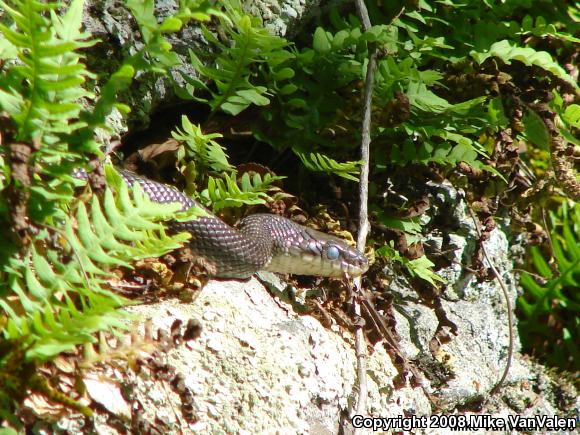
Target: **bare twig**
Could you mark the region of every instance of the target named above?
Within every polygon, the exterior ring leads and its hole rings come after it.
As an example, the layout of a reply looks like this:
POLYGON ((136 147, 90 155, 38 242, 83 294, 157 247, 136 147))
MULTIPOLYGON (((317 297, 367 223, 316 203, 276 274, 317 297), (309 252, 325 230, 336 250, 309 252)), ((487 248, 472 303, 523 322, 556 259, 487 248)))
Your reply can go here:
POLYGON ((550 228, 547 222, 546 215, 544 207, 541 207, 540 210, 541 217, 544 227, 545 233, 546 231, 547 240, 550 252, 550 255, 553 259, 554 255, 554 249, 551 235, 550 228))
POLYGON ((383 320, 371 303, 369 297, 364 294, 364 289, 362 289, 363 295, 361 302, 362 306, 366 309, 367 313, 372 320, 376 329, 380 332, 393 353, 403 366, 405 370, 409 370, 416 380, 421 386, 426 396, 432 401, 432 397, 430 393, 423 384, 423 377, 414 364, 407 364, 408 359, 403 353, 396 339, 383 320))
POLYGON ((355 0, 355 4, 359 18, 361 19, 363 31, 367 31, 371 28, 371 24, 370 19, 367 8, 363 0, 355 0))
MULTIPOLYGON (((362 253, 364 251, 369 230, 368 213, 368 184, 370 160, 370 134, 372 101, 377 52, 374 44, 369 44, 369 56, 365 81, 363 111, 361 134, 361 158, 362 162, 359 185, 359 230, 357 240, 357 247, 362 253)), ((357 371, 358 393, 355 415, 366 415, 367 384, 366 379, 366 344, 362 325, 357 324, 355 331, 355 344, 357 359, 357 371)), ((355 315, 360 317, 362 312, 360 302, 363 297, 362 292, 361 278, 357 277, 354 282, 355 290, 355 296, 353 300, 353 308, 355 315)), ((371 26, 369 15, 363 0, 355 0, 357 11, 362 23, 363 30, 367 31, 371 26)), ((352 433, 358 433, 357 428, 352 433)))
POLYGON ((483 235, 479 226, 479 223, 473 211, 466 202, 467 207, 476 229, 477 234, 480 239, 482 250, 491 270, 500 286, 505 299, 508 318, 508 335, 509 339, 508 348, 508 353, 505 367, 500 379, 489 393, 490 397, 496 394, 501 388, 509 373, 512 361, 514 344, 513 316, 511 303, 508 290, 498 271, 495 267, 486 249, 482 239, 483 235))

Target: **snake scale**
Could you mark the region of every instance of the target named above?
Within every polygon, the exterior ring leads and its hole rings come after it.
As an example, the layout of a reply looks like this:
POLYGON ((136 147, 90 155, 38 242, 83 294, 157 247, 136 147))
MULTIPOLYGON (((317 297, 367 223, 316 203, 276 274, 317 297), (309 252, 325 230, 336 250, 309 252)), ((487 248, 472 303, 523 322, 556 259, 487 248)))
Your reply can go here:
MULTIPOLYGON (((208 216, 184 222, 172 221, 168 223, 171 230, 189 232, 191 236, 189 247, 194 255, 203 258, 213 277, 246 279, 258 271, 264 270, 278 273, 335 277, 356 276, 363 274, 368 268, 368 261, 362 253, 347 244, 344 240, 298 224, 286 218, 271 214, 253 214, 242 219, 236 228, 230 226, 217 217, 208 212, 208 216)), ((195 206, 204 207, 174 187, 154 181, 125 170, 119 170, 120 175, 130 187, 137 182, 152 201, 159 203, 180 203, 183 211, 195 206)), ((87 178, 86 172, 80 170, 75 172, 76 177, 87 178)))

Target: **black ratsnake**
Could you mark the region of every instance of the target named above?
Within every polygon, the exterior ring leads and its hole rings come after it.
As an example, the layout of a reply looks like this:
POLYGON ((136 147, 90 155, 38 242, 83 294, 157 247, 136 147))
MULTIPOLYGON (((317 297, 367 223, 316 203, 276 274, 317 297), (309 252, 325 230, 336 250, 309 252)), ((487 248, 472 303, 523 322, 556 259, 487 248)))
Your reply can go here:
MULTIPOLYGON (((183 222, 172 221, 168 225, 173 231, 184 231, 192 234, 188 245, 195 256, 201 257, 214 277, 245 279, 261 270, 287 274, 311 275, 332 277, 357 276, 363 274, 368 268, 368 262, 365 256, 341 239, 298 224, 288 219, 272 214, 255 214, 245 217, 235 229, 210 213, 208 217, 199 217, 194 220, 183 222)), ((184 212, 193 206, 204 207, 174 187, 153 181, 125 170, 119 170, 120 175, 130 187, 137 181, 151 201, 159 203, 180 203, 184 212)), ((77 170, 74 175, 79 178, 87 178, 87 173, 82 170, 77 170)))

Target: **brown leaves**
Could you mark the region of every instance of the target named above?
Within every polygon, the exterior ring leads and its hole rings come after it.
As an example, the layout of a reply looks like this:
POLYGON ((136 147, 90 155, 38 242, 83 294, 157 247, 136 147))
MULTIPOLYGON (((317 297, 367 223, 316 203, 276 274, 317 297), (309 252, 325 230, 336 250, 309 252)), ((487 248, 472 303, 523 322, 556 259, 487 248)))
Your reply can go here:
POLYGON ((153 258, 136 261, 134 269, 119 268, 116 272, 119 278, 112 282, 112 288, 129 297, 147 300, 157 300, 161 297, 173 295, 185 302, 191 302, 200 289, 208 282, 209 276, 215 273, 215 266, 192 254, 189 248, 185 247, 171 254, 166 255, 160 259, 153 258))

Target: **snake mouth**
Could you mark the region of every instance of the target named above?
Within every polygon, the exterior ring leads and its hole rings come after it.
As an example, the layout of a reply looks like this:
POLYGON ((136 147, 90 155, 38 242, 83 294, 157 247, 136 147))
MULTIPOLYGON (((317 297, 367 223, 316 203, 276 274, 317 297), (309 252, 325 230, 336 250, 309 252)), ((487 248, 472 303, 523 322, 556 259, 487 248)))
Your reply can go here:
POLYGON ((358 254, 356 259, 350 259, 350 262, 342 262, 342 269, 343 273, 350 277, 355 277, 359 276, 363 274, 368 270, 369 266, 367 258, 358 254))
POLYGON ((311 274, 321 276, 340 278, 349 277, 356 277, 362 275, 369 269, 368 259, 357 251, 352 250, 349 258, 332 261, 325 260, 319 256, 306 254, 302 254, 301 257, 304 263, 309 265, 308 270, 293 272, 296 274, 311 274))

